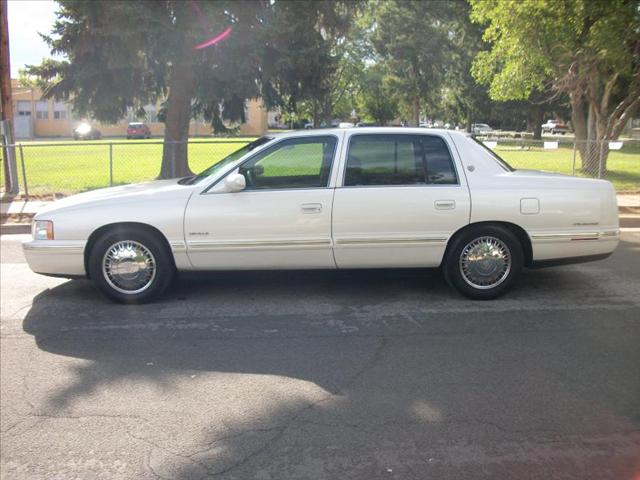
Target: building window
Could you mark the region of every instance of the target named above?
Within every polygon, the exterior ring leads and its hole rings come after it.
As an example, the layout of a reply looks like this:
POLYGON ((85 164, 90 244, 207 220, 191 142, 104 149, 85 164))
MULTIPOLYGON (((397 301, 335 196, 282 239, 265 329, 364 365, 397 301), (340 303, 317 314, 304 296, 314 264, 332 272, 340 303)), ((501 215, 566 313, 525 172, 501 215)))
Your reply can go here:
POLYGON ((67 106, 65 103, 57 102, 55 103, 54 104, 54 119, 59 120, 65 120, 67 117, 67 106))
POLYGON ((17 108, 16 108, 18 117, 19 116, 29 116, 31 115, 32 103, 31 101, 23 100, 18 100, 17 103, 17 108))
POLYGON ((36 102, 36 118, 40 120, 46 120, 49 118, 48 111, 48 103, 45 99, 44 101, 40 101, 36 102))

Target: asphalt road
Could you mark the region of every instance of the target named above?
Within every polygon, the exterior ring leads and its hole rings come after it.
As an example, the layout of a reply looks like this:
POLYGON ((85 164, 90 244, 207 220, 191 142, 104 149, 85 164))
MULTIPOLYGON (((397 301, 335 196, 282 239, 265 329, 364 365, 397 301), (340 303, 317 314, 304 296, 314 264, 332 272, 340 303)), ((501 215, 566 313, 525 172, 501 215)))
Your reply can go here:
POLYGON ((494 302, 471 302, 450 291, 435 271, 397 271, 240 273, 182 278, 166 300, 145 306, 112 305, 97 293, 87 280, 69 281, 33 275, 25 264, 16 235, 1 239, 1 477, 8 479, 181 479, 204 478, 274 480, 297 479, 640 479, 640 233, 626 233, 617 252, 606 261, 527 272, 509 296, 494 302))

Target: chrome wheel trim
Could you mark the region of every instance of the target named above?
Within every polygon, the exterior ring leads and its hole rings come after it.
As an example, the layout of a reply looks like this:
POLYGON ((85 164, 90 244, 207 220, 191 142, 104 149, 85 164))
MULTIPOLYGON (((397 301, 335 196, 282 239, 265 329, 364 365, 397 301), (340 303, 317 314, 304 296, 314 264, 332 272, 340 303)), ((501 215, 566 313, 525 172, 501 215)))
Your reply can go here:
POLYGON ((474 288, 484 290, 493 288, 501 284, 508 276, 511 269, 512 261, 511 253, 507 245, 501 240, 495 237, 489 236, 483 236, 475 239, 468 243, 462 250, 459 260, 459 267, 461 275, 465 282, 474 288))
POLYGON ((138 294, 148 289, 155 279, 157 268, 155 257, 149 249, 140 243, 132 240, 122 240, 111 245, 106 251, 102 260, 102 272, 104 278, 111 288, 121 293, 129 295, 138 294))

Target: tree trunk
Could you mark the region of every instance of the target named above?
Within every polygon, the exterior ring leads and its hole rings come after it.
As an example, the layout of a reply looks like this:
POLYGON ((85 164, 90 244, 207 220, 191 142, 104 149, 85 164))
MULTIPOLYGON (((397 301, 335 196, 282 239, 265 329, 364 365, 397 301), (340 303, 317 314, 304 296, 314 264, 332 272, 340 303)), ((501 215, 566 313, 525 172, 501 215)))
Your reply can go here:
POLYGON ((465 128, 466 132, 471 133, 472 133, 472 114, 470 109, 467 109, 466 114, 466 119, 465 128))
POLYGON ((417 92, 412 100, 412 117, 410 121, 410 125, 408 126, 414 127, 418 127, 420 119, 420 97, 417 92))
POLYGON ((532 106, 533 135, 533 139, 537 140, 541 140, 542 130, 542 126, 544 114, 544 110, 542 105, 537 104, 532 106))
POLYGON ((320 111, 318 104, 318 102, 315 98, 313 101, 313 110, 312 114, 313 118, 313 124, 314 128, 320 128, 321 124, 320 111))
POLYGON ((608 145, 603 144, 604 139, 599 139, 597 135, 596 121, 595 114, 592 107, 587 105, 588 113, 585 110, 585 103, 582 97, 577 94, 570 94, 571 106, 571 117, 574 129, 575 140, 582 162, 582 172, 591 176, 595 176, 606 171, 606 159, 608 155, 608 145), (601 155, 603 164, 600 168, 601 155))
POLYGON ((327 97, 323 103, 322 112, 322 116, 326 126, 330 128, 332 124, 333 119, 332 116, 332 111, 331 102, 329 98, 327 97))
POLYGON ((193 174, 189 167, 188 160, 188 137, 191 114, 191 101, 194 84, 193 70, 186 64, 181 63, 175 66, 171 76, 167 106, 162 163, 159 179, 185 177, 193 174))

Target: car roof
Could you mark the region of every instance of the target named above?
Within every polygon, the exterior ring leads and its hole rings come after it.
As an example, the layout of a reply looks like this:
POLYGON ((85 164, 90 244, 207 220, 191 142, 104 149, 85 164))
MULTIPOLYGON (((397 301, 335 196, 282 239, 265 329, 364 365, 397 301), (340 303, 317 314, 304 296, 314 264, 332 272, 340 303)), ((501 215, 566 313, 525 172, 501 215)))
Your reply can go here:
POLYGON ((296 130, 288 132, 267 133, 266 136, 277 138, 284 138, 294 136, 325 135, 338 135, 345 132, 363 134, 367 133, 372 134, 426 134, 430 133, 445 134, 455 134, 464 136, 468 136, 467 132, 453 130, 418 127, 349 127, 347 128, 324 128, 314 129, 296 130))

